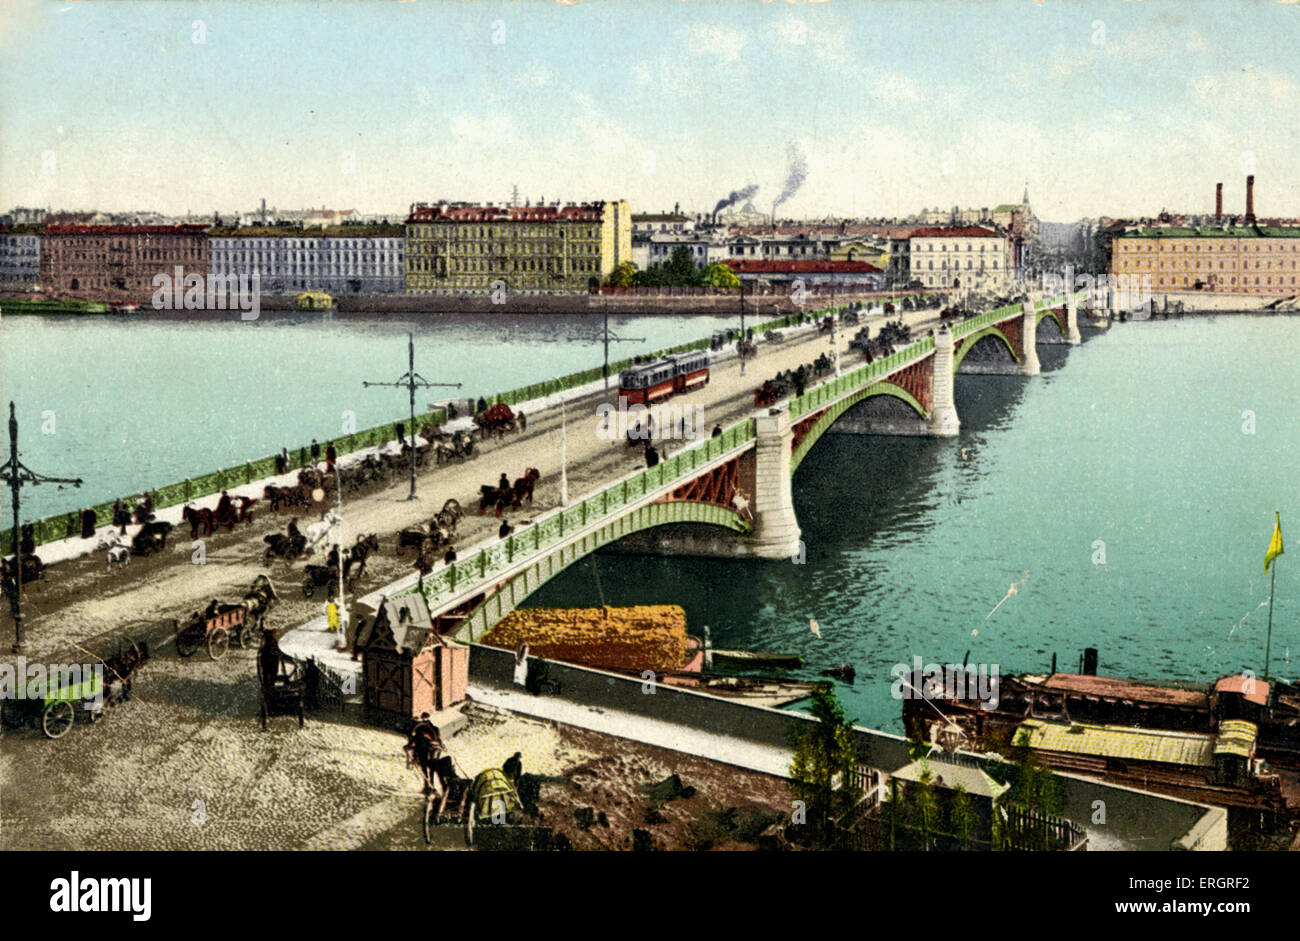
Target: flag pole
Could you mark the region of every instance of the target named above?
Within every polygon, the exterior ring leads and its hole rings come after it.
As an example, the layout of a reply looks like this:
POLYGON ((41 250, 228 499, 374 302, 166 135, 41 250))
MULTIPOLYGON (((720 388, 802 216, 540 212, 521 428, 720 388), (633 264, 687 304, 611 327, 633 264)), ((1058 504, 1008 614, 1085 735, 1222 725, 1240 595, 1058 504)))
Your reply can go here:
POLYGON ((1266 654, 1264 678, 1267 683, 1270 678, 1269 672, 1271 652, 1271 628, 1273 608, 1273 599, 1275 587, 1276 575, 1276 560, 1273 560, 1272 577, 1270 592, 1268 621, 1266 645, 1266 654))

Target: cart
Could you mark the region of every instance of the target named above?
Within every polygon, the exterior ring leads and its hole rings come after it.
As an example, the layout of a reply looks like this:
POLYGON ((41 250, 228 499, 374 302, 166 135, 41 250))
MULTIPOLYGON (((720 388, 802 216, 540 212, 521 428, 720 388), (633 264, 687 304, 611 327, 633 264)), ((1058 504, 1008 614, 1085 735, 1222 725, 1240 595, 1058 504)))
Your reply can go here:
POLYGON ((308 564, 305 569, 305 577, 302 588, 304 597, 310 598, 318 587, 325 587, 327 597, 337 595, 338 591, 338 567, 328 565, 308 564))
MULTIPOLYGON (((270 717, 281 715, 297 716, 299 728, 305 726, 304 705, 304 692, 305 686, 297 661, 280 657, 280 665, 289 664, 288 673, 282 673, 278 668, 274 676, 267 677, 262 654, 259 650, 258 663, 260 694, 259 715, 263 731, 267 731, 270 717)), ((263 631, 263 645, 267 644, 267 635, 274 632, 263 631)))
POLYGON ((251 647, 256 625, 249 621, 247 609, 242 605, 223 605, 213 615, 198 615, 176 633, 176 649, 179 656, 190 657, 202 647, 206 647, 210 660, 220 660, 228 650, 233 639, 242 649, 251 647))
POLYGON ((70 667, 46 678, 34 696, 25 695, 33 689, 25 685, 22 698, 7 698, 0 702, 0 726, 19 728, 29 725, 39 728, 46 737, 53 739, 61 738, 71 730, 79 714, 92 724, 101 718, 106 707, 117 705, 130 697, 133 674, 148 659, 147 644, 122 633, 113 633, 89 640, 74 653, 61 657, 70 667))

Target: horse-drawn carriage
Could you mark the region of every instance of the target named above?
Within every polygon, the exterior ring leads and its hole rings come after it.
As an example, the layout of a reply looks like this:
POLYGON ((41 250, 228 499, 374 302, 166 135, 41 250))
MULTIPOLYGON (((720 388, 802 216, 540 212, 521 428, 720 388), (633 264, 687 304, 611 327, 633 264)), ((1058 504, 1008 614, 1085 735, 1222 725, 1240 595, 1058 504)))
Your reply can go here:
POLYGON ((302 675, 302 669, 294 659, 284 657, 281 653, 273 630, 266 629, 261 632, 262 636, 258 656, 258 671, 260 692, 259 717, 263 731, 267 730, 270 718, 279 715, 297 716, 299 728, 305 725, 304 705, 306 684, 302 675))
POLYGON ((255 625, 249 618, 247 609, 241 604, 220 604, 214 601, 204 614, 195 613, 184 626, 177 629, 175 646, 178 655, 186 658, 191 656, 201 648, 206 648, 209 658, 215 661, 223 658, 233 641, 243 648, 252 647, 255 625))
POLYGON ((143 525, 140 531, 133 537, 131 545, 131 554, 137 556, 146 556, 165 549, 166 540, 174 524, 163 521, 152 521, 143 525))
POLYGON ((517 430, 517 422, 513 412, 507 404, 498 402, 484 411, 474 415, 472 420, 478 429, 482 439, 494 436, 503 437, 505 433, 517 430))
POLYGON ((483 485, 479 488, 481 494, 477 514, 482 515, 490 508, 495 508, 495 516, 499 518, 506 508, 520 508, 525 499, 532 504, 534 491, 541 472, 536 468, 528 468, 523 476, 515 480, 513 484, 509 484, 506 475, 502 474, 502 481, 495 485, 483 485))
POLYGON ((29 675, 22 678, 21 695, 0 700, 0 726, 14 728, 30 725, 40 729, 47 738, 56 739, 68 733, 81 715, 91 724, 101 718, 106 707, 114 706, 129 698, 134 674, 148 659, 148 630, 127 628, 78 643, 74 652, 50 659, 67 661, 57 667, 52 666, 37 679, 29 675))

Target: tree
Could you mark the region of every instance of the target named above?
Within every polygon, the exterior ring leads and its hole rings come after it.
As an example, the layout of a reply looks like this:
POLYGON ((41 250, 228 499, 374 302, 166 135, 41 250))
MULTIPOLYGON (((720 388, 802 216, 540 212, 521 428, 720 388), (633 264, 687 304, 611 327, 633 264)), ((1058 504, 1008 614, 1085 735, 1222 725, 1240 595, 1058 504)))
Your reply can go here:
POLYGON ((700 280, 700 273, 696 267, 690 249, 683 245, 679 245, 673 249, 668 261, 664 266, 664 272, 670 286, 696 286, 700 280))
POLYGON ((638 272, 635 263, 628 261, 615 266, 607 282, 612 286, 622 288, 631 288, 636 284, 638 272))
POLYGON ((856 806, 860 796, 854 773, 857 760, 851 724, 829 683, 818 683, 813 691, 811 712, 816 720, 799 738, 794 749, 789 785, 795 799, 803 802, 810 834, 816 842, 826 843, 831 834, 832 823, 842 817, 856 806))
POLYGON ((740 288, 741 282, 734 272, 727 265, 720 263, 714 263, 707 266, 704 270, 702 277, 704 284, 711 287, 729 290, 736 290, 740 288))

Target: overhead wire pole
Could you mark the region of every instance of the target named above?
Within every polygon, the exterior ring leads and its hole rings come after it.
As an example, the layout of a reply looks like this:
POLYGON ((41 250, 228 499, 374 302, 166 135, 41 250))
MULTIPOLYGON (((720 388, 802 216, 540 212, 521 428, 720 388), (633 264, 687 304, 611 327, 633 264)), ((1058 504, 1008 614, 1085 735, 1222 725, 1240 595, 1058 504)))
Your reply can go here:
POLYGON ((415 388, 427 388, 442 387, 461 388, 462 383, 430 382, 415 372, 413 332, 408 334, 409 371, 393 382, 379 382, 363 381, 363 387, 405 387, 409 390, 410 412, 410 427, 407 431, 410 435, 410 488, 409 501, 416 501, 416 475, 415 452, 416 440, 415 417, 415 388))
POLYGON ((629 338, 621 337, 611 332, 609 328, 609 318, 607 305, 603 304, 603 321, 602 336, 604 351, 603 375, 604 385, 604 400, 607 404, 609 400, 609 346, 611 342, 645 342, 645 338, 629 338))
POLYGON ((81 478, 59 478, 38 474, 20 462, 18 447, 18 427, 14 402, 11 400, 9 422, 10 458, 0 469, 0 476, 8 485, 11 492, 13 527, 14 586, 11 605, 15 627, 15 641, 11 652, 22 653, 27 645, 23 630, 23 614, 21 608, 22 584, 22 563, 20 520, 20 489, 25 484, 38 485, 42 483, 69 484, 80 487, 83 482, 81 478))

